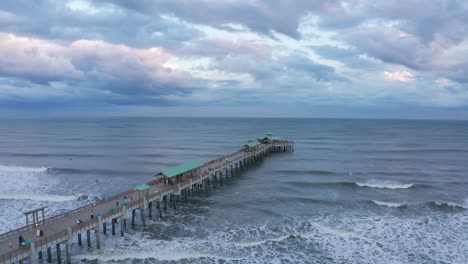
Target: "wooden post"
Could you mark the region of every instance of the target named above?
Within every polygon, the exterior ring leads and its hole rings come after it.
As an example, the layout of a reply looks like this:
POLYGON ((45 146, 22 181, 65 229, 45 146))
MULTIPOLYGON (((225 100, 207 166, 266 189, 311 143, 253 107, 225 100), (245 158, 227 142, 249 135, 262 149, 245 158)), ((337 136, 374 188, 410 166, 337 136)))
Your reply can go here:
POLYGON ((61 252, 61 248, 60 243, 57 243, 56 246, 57 262, 60 263, 62 262, 61 252))
POLYGON ((112 235, 115 235, 115 228, 116 220, 114 217, 111 221, 112 227, 112 235))
POLYGON ((162 218, 163 217, 161 208, 161 204, 159 200, 157 202, 157 207, 159 211, 160 218, 162 218))
POLYGON ((141 207, 140 206, 141 212, 141 219, 144 227, 146 227, 146 225, 145 212, 144 214, 146 203, 147 205, 146 198, 144 195, 143 199, 143 203, 141 207))
POLYGON ((122 215, 120 223, 121 236, 123 237, 124 235, 124 229, 125 231, 124 223, 124 219, 122 215))
POLYGON ((127 224, 126 226, 126 222, 127 212, 126 205, 124 205, 122 209, 122 217, 123 227, 126 228, 127 224))
POLYGON ((102 224, 103 230, 103 232, 106 236, 107 234, 107 222, 103 222, 102 224))
POLYGON ((95 232, 96 240, 96 245, 97 249, 100 249, 101 247, 101 230, 102 220, 101 216, 98 216, 98 220, 97 229, 95 232))
POLYGON ((43 258, 42 250, 39 250, 38 253, 38 257, 41 261, 43 258))
POLYGON ((44 210, 46 209, 42 209, 42 217, 43 225, 45 225, 45 214, 44 210))
POLYGON ((47 250, 47 260, 48 262, 52 262, 52 252, 51 247, 48 247, 47 250))
POLYGON ((72 264, 71 257, 71 251, 72 237, 72 232, 71 228, 68 228, 68 237, 66 245, 66 250, 67 264, 72 264))
POLYGON ((82 237, 81 233, 78 233, 77 238, 78 236, 78 245, 81 246, 82 246, 82 237))
POLYGON ((35 258, 36 254, 36 250, 34 242, 31 242, 30 245, 30 263, 34 263, 35 258))
POLYGON ((136 209, 133 209, 132 212, 132 221, 131 225, 132 223, 132 228, 134 228, 135 224, 135 213, 136 209))
POLYGON ((152 218, 152 202, 148 202, 148 208, 149 214, 149 218, 152 218))
POLYGON ((87 244, 88 248, 91 248, 92 247, 91 242, 91 235, 90 231, 92 231, 88 229, 86 232, 87 240, 87 244))

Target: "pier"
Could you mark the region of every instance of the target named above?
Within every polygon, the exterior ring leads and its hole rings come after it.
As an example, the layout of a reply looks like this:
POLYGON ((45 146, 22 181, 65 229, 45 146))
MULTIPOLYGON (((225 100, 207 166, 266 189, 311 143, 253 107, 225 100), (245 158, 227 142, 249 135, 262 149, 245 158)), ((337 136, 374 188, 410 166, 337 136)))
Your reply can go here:
POLYGON ((265 136, 249 142, 237 151, 204 163, 193 161, 158 172, 149 182, 137 186, 127 191, 50 218, 45 218, 44 214, 45 206, 25 212, 26 220, 26 225, 19 228, 0 235, 0 263, 6 264, 15 263, 34 263, 39 259, 50 262, 63 263, 71 263, 71 246, 74 242, 81 246, 101 248, 101 240, 110 235, 124 236, 128 227, 135 227, 137 217, 141 219, 138 224, 146 226, 146 218, 163 218, 163 212, 171 208, 176 210, 178 202, 185 200, 191 195, 199 191, 205 191, 216 188, 224 182, 228 177, 234 177, 239 170, 248 168, 248 166, 274 152, 294 152, 294 142, 282 139, 267 132, 265 136), (18 239, 20 235, 25 239, 25 245, 20 247, 18 239), (32 222, 29 221, 29 215, 32 215, 32 222))

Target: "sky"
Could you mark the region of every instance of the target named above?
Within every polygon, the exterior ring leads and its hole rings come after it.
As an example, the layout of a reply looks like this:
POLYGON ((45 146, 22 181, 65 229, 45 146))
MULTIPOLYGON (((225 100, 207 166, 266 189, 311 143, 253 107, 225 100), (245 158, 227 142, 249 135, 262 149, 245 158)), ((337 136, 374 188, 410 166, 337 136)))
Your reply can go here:
POLYGON ((1 0, 0 5, 0 116, 195 116, 218 117, 274 117, 468 119, 468 1, 459 0, 403 1, 337 0, 322 1, 308 0, 169 0, 93 0, 1 0))

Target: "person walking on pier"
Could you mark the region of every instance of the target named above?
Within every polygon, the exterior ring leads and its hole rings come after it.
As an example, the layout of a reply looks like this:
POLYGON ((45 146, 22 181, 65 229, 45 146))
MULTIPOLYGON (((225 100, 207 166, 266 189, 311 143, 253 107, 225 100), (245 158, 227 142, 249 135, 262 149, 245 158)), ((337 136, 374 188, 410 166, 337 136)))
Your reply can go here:
POLYGON ((95 211, 91 210, 91 219, 95 218, 94 217, 94 212, 95 211))
POLYGON ((119 200, 116 200, 115 204, 117 208, 119 205, 119 200))
POLYGON ((22 235, 20 233, 19 240, 19 247, 22 247, 24 242, 24 239, 22 235))

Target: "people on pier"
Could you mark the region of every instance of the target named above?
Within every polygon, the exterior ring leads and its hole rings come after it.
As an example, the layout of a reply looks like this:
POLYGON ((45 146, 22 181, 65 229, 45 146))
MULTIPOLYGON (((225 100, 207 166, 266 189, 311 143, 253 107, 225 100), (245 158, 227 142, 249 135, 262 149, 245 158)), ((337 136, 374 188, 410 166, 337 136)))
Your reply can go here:
POLYGON ((94 212, 95 211, 91 210, 91 219, 95 218, 94 217, 94 212))
POLYGON ((115 205, 117 208, 119 205, 119 200, 116 200, 115 205))
POLYGON ((22 247, 24 242, 24 239, 22 235, 20 233, 19 240, 19 247, 22 247))

